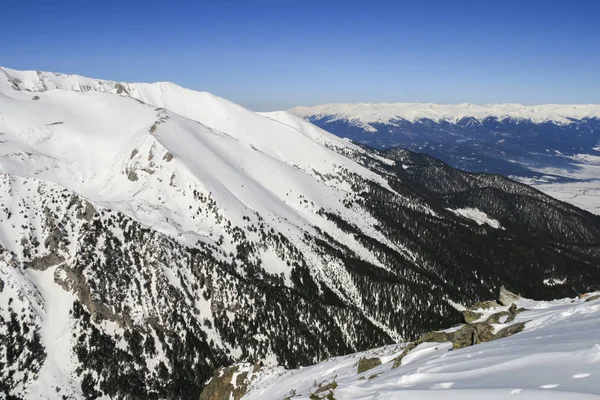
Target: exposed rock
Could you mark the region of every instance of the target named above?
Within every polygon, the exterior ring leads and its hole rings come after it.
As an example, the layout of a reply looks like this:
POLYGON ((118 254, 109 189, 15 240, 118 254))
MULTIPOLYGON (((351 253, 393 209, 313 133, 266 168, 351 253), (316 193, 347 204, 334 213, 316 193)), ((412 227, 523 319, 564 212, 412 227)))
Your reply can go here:
POLYGON ((477 323, 475 324, 471 324, 465 325, 457 331, 452 334, 452 339, 453 349, 458 349, 492 340, 493 336, 493 329, 490 325, 483 323, 477 323))
MULTIPOLYGON (((491 315, 485 322, 488 324, 496 324, 500 323, 500 318, 504 316, 506 316, 510 317, 511 313, 507 311, 502 311, 491 315)), ((502 321, 505 322, 507 321, 502 321)))
POLYGON ((78 297, 79 301, 83 304, 92 315, 117 323, 120 327, 132 327, 133 323, 132 319, 127 313, 119 314, 115 313, 107 306, 101 302, 94 300, 88 284, 85 277, 80 272, 65 266, 59 266, 54 273, 54 281, 65 290, 74 294, 78 297))
POLYGON ((469 310, 465 310, 462 312, 463 316, 464 322, 468 324, 473 322, 481 318, 482 314, 469 310))
POLYGON ((236 372, 238 372, 238 366, 233 366, 219 370, 208 383, 201 392, 199 399, 202 400, 239 400, 246 394, 248 386, 247 380, 248 372, 244 372, 237 375, 235 379, 235 386, 233 383, 233 378, 236 372))
POLYGON ((337 388, 338 386, 337 382, 335 380, 331 382, 325 384, 323 383, 319 384, 318 388, 314 392, 314 394, 323 393, 327 391, 331 391, 337 388))
POLYGON ((41 271, 44 271, 49 268, 64 262, 65 258, 62 256, 53 252, 52 253, 39 257, 37 257, 30 261, 27 265, 30 268, 41 271))
POLYGON ((421 343, 422 342, 451 342, 453 337, 453 333, 433 331, 424 334, 420 337, 418 341, 421 343))
POLYGON ((361 358, 358 363, 357 373, 359 374, 381 365, 382 361, 378 358, 361 358))
MULTIPOLYGON (((235 388, 231 381, 232 381, 233 376, 238 370, 237 365, 232 367, 224 368, 218 371, 203 389, 199 398, 201 400, 230 400, 235 388)), ((241 396, 237 398, 233 397, 237 400, 241 399, 241 396)))
POLYGON ((236 378, 236 386, 240 386, 243 385, 248 375, 248 372, 245 372, 238 374, 236 378))
POLYGON ((515 334, 520 332, 524 329, 525 325, 524 321, 518 323, 514 324, 504 328, 495 334, 491 340, 495 340, 514 335, 515 334))
POLYGON ((166 152, 163 157, 163 160, 167 161, 165 162, 170 162, 173 158, 173 157, 172 153, 168 152, 166 152))
MULTIPOLYGON (((44 271, 50 267, 57 265, 65 261, 65 258, 58 252, 64 248, 64 244, 63 242, 66 236, 63 230, 61 230, 59 226, 50 216, 48 220, 50 224, 55 224, 44 241, 44 246, 48 253, 42 256, 36 257, 26 264, 28 268, 31 268, 37 270, 44 271)), ((47 211, 45 215, 48 215, 47 211)))
POLYGON ((596 295, 592 296, 588 298, 587 298, 585 302, 589 302, 594 301, 598 299, 600 299, 600 295, 596 295))
POLYGON ((90 202, 86 200, 84 200, 85 206, 84 210, 80 211, 77 216, 77 217, 85 220, 89 222, 93 217, 96 211, 94 205, 90 202))
POLYGON ((119 83, 118 82, 115 86, 116 92, 117 94, 121 94, 124 93, 128 95, 130 94, 123 84, 119 83))
POLYGON ((510 306, 521 298, 520 296, 516 294, 509 291, 503 287, 500 289, 499 300, 498 298, 499 303, 505 306, 510 306))
POLYGON ((408 353, 416 348, 420 343, 420 341, 413 341, 415 342, 411 342, 405 346, 402 353, 394 359, 394 363, 393 364, 392 369, 394 369, 398 368, 401 364, 403 359, 408 353))
POLYGON ((469 310, 488 309, 495 308, 501 306, 495 301, 480 301, 482 302, 477 302, 473 304, 469 307, 469 310))
POLYGON ((454 350, 510 336, 523 330, 525 323, 521 322, 504 328, 494 335, 493 328, 490 324, 498 323, 499 318, 503 316, 514 319, 515 313, 503 311, 492 315, 485 323, 475 323, 463 325, 462 327, 454 332, 439 332, 435 331, 426 333, 416 342, 408 346, 404 352, 394 360, 394 364, 392 368, 396 368, 401 365, 401 361, 408 352, 412 350, 419 344, 425 342, 452 342, 454 350))
POLYGON ((137 181, 138 179, 137 173, 133 170, 129 172, 127 178, 131 181, 137 181))
POLYGON ((253 366, 252 372, 253 374, 259 372, 263 365, 262 361, 256 362, 253 366))
POLYGON ((509 315, 506 321, 504 322, 508 323, 511 323, 515 318, 517 314, 526 310, 525 308, 517 308, 516 304, 513 303, 510 307, 508 311, 509 313, 509 315))

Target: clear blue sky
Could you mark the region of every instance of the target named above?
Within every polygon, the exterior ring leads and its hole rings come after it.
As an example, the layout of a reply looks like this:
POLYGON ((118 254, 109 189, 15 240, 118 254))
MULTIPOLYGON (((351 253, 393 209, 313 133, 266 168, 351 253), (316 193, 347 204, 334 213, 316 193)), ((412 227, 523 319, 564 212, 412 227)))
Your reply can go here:
POLYGON ((493 102, 548 103, 600 103, 600 1, 564 0, 516 0, 330 1, 322 0, 268 1, 168 1, 5 0, 0 25, 0 64, 11 68, 47 70, 122 81, 171 81, 193 89, 209 91, 257 110, 283 109, 296 105, 309 105, 330 102, 382 102, 489 103, 493 102))

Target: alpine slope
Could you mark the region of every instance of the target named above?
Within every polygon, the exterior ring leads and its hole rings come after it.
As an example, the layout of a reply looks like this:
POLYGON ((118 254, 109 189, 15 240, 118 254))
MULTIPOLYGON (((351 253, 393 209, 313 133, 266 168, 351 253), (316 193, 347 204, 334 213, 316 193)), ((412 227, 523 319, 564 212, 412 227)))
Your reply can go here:
MULTIPOLYGON (((415 400, 432 399, 596 399, 600 397, 598 378, 600 371, 600 301, 598 293, 591 293, 584 298, 564 299, 546 302, 522 299, 515 304, 526 309, 512 321, 494 324, 496 331, 515 324, 524 324, 523 331, 510 337, 455 350, 450 342, 423 342, 406 353, 404 344, 393 345, 328 360, 310 367, 292 370, 269 368, 254 372, 245 365, 240 365, 237 375, 247 370, 248 389, 243 399, 253 400, 290 399, 332 399, 344 400, 375 399, 379 400, 406 399, 415 400), (377 366, 364 371, 358 371, 361 360, 378 360, 377 366), (399 355, 404 355, 400 363, 396 362, 399 355)), ((487 316, 507 309, 507 306, 486 310, 487 316)))
POLYGON ((42 399, 118 398, 185 399, 197 397, 216 369, 242 360, 294 368, 337 356, 414 338, 423 332, 444 327, 460 319, 459 305, 491 297, 503 286, 527 296, 547 299, 594 290, 600 281, 600 218, 507 178, 458 171, 433 158, 404 150, 383 153, 340 139, 287 112, 258 114, 211 94, 188 90, 171 83, 138 84, 107 81, 63 74, 0 69, 0 395, 5 398, 42 399))

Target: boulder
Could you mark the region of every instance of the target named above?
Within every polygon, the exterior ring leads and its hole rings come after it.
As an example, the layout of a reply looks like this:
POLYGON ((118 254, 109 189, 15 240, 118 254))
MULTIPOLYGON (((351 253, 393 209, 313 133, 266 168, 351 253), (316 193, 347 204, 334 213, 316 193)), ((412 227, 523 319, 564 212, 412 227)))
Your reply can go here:
POLYGON ((357 373, 359 374, 363 372, 367 371, 378 366, 382 363, 380 359, 378 358, 361 358, 358 363, 357 373))
POLYGON ((598 299, 600 299, 600 295, 593 295, 595 296, 588 297, 585 301, 585 302, 589 302, 594 301, 598 299))
POLYGON ((514 324, 504 328, 495 334, 491 340, 495 340, 514 335, 515 334, 520 332, 524 329, 525 325, 524 321, 518 323, 514 324))
POLYGON ((522 298, 518 295, 509 291, 503 287, 500 290, 499 299, 499 303, 505 306, 509 306, 522 298))
POLYGON ((491 315, 486 321, 487 324, 497 324, 501 322, 499 321, 501 317, 506 316, 510 317, 511 313, 507 311, 502 311, 491 315))
POLYGON ((491 315, 486 321, 486 323, 491 324, 496 324, 500 323, 500 318, 507 315, 507 319, 501 323, 510 323, 515 319, 516 315, 525 310, 524 308, 517 308, 516 304, 513 303, 509 308, 508 311, 502 311, 491 315))
POLYGON ((451 342, 453 337, 453 333, 433 331, 424 334, 420 337, 418 341, 421 342, 451 342))
POLYGON ((492 340, 493 336, 493 328, 489 325, 485 323, 477 323, 475 324, 471 324, 465 325, 457 331, 453 333, 452 342, 454 350, 485 342, 492 340))
POLYGON ((468 324, 473 322, 481 318, 482 314, 469 310, 465 310, 462 312, 463 316, 464 322, 468 324))

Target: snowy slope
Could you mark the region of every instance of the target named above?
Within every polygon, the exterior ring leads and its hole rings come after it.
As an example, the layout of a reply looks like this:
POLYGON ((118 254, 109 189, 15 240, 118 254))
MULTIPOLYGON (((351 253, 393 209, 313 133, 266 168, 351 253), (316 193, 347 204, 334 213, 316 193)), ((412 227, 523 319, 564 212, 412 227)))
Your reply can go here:
POLYGON ((485 196, 486 205, 422 190, 429 181, 464 190, 465 175, 452 178, 427 177, 414 184, 407 172, 430 170, 400 154, 392 157, 365 149, 330 134, 287 112, 258 114, 208 93, 194 92, 169 83, 141 84, 111 82, 51 72, 0 70, 0 394, 29 398, 195 398, 216 368, 240 361, 262 361, 294 367, 408 338, 457 319, 456 305, 490 296, 501 284, 550 296, 588 290, 600 279, 597 256, 572 245, 572 241, 594 247, 600 234, 600 221, 511 181, 481 177, 472 185, 495 186, 501 197, 485 196), (533 250, 526 244, 530 234, 542 238, 533 250), (479 247, 464 248, 468 241, 478 241, 479 247), (526 219, 521 210, 537 217, 526 219), (494 221, 506 229, 493 229, 494 221))
POLYGON ((237 224, 250 211, 286 221, 286 230, 298 225, 315 224, 313 213, 306 211, 306 207, 288 201, 300 194, 313 203, 330 206, 350 188, 341 180, 331 179, 324 183, 330 188, 324 188, 321 176, 347 171, 386 184, 380 177, 322 145, 326 142, 352 146, 348 143, 313 127, 312 134, 299 134, 299 129, 259 115, 210 94, 194 92, 170 84, 128 85, 131 90, 154 106, 168 104, 169 110, 159 109, 133 101, 128 97, 92 92, 78 93, 91 87, 101 92, 113 91, 115 83, 85 79, 76 84, 71 75, 60 81, 60 75, 41 75, 40 82, 26 79, 33 73, 22 73, 19 77, 24 88, 33 90, 59 86, 78 91, 51 90, 40 95, 41 100, 32 100, 32 93, 9 90, 0 100, 3 113, 11 116, 0 124, 4 138, 2 170, 8 174, 52 181, 80 194, 96 203, 107 205, 143 222, 177 235, 187 232, 208 232, 212 227, 189 219, 190 191, 209 193, 219 202, 223 212, 237 224), (201 120, 202 124, 183 119, 170 110, 201 120), (190 93, 189 98, 181 97, 182 93, 190 93), (167 225, 176 225, 177 232, 167 225))
MULTIPOLYGON (((389 346, 348 356, 331 359, 317 365, 295 370, 265 369, 254 378, 244 399, 257 399, 266 400, 287 398, 305 400, 321 386, 335 381, 338 385, 331 391, 336 400, 373 399, 503 399, 515 397, 521 399, 594 399, 600 396, 598 377, 600 373, 600 299, 589 302, 584 299, 566 299, 548 302, 522 300, 516 304, 529 310, 517 315, 515 322, 526 322, 524 331, 511 337, 452 351, 451 343, 422 343, 404 357, 400 368, 392 369, 393 359, 402 352, 402 345, 389 346), (363 373, 357 374, 357 363, 360 358, 380 358, 383 364, 363 373)), ((330 392, 326 390, 317 398, 330 392)))
MULTIPOLYGON (((0 85, 0 166, 3 198, 0 231, 3 261, 2 293, 3 321, 15 321, 4 333, 1 348, 15 372, 5 377, 9 393, 25 393, 29 399, 45 393, 69 393, 76 397, 94 393, 89 384, 110 394, 110 376, 100 370, 89 369, 73 338, 83 340, 98 329, 117 347, 133 353, 135 345, 118 338, 133 329, 162 347, 166 355, 181 346, 158 335, 157 330, 176 330, 178 325, 169 316, 174 305, 187 298, 182 314, 187 334, 202 340, 207 361, 192 356, 188 361, 202 366, 194 383, 200 386, 215 366, 239 357, 284 358, 284 349, 274 349, 280 324, 327 324, 322 332, 361 322, 345 331, 344 340, 321 344, 303 362, 356 347, 361 339, 351 332, 377 328, 383 337, 400 338, 400 333, 385 322, 385 317, 366 310, 363 299, 339 259, 317 250, 308 238, 326 233, 365 261, 379 268, 387 268, 378 257, 329 220, 322 210, 341 216, 376 240, 397 247, 375 228, 378 222, 363 209, 345 204, 356 196, 354 185, 364 182, 387 188, 387 180, 335 151, 337 147, 359 152, 357 147, 287 114, 259 115, 211 94, 190 91, 171 84, 125 84, 57 74, 4 70, 0 85), (285 287, 297 286, 291 279, 317 283, 317 293, 326 289, 353 305, 357 311, 325 312, 313 299, 293 315, 280 314, 268 325, 260 315, 289 301, 298 307, 304 300, 291 297, 264 305, 265 293, 247 282, 285 287), (247 315, 237 312, 240 302, 260 310, 247 315), (86 312, 101 316, 99 325, 86 325, 86 312), (256 325, 256 337, 245 338, 248 324, 256 325), (133 240, 138 231, 142 237, 149 228, 153 238, 133 240), (147 321, 158 318, 160 327, 148 329, 147 321), (169 255, 154 255, 156 246, 169 250, 169 255), (16 351, 24 361, 20 364, 9 355, 16 351), (300 268, 308 269, 301 278, 292 274, 300 268), (41 365, 26 361, 26 353, 41 365), (190 295, 189 288, 206 288, 190 295), (23 339, 18 339, 21 330, 29 331, 23 339), (20 316, 14 310, 23 310, 28 314, 20 316), (14 347, 26 339, 26 347, 14 347)), ((189 374, 183 367, 177 369, 160 353, 144 355, 148 378, 142 384, 149 393, 164 379, 154 367, 164 364, 172 376, 189 374)), ((291 341, 283 347, 304 348, 305 334, 299 332, 298 342, 291 341)), ((430 214, 430 208, 424 203, 410 206, 430 214)))
POLYGON ((359 103, 357 104, 327 104, 310 107, 294 107, 289 111, 297 116, 317 118, 324 116, 331 117, 331 120, 350 120, 362 125, 374 123, 390 123, 395 120, 402 119, 412 122, 422 119, 430 119, 437 122, 441 121, 456 122, 464 118, 470 117, 480 121, 487 118, 492 117, 502 120, 507 118, 528 120, 538 123, 551 121, 559 123, 569 123, 571 119, 600 118, 600 105, 545 105, 527 106, 519 104, 497 104, 479 105, 467 103, 455 105, 446 105, 426 103, 359 103))
POLYGON ((600 215, 600 180, 585 180, 568 183, 551 183, 546 180, 533 180, 520 178, 523 182, 531 185, 543 192, 555 198, 569 203, 598 215, 600 215))

